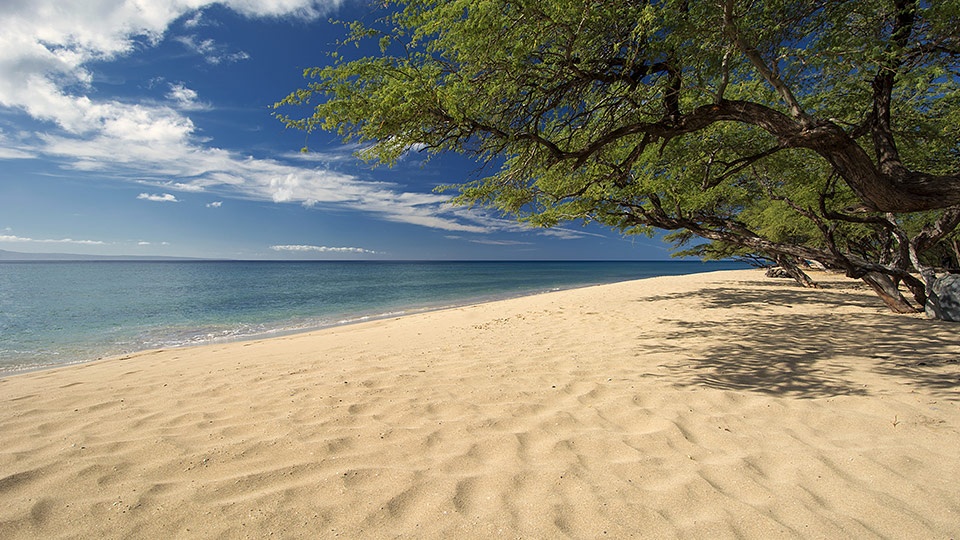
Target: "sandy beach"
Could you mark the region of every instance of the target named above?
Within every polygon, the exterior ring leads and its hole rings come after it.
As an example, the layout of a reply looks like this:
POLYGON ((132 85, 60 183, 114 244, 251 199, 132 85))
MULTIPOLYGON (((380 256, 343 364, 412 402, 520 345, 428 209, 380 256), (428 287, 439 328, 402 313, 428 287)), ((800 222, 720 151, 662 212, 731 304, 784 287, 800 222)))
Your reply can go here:
POLYGON ((801 290, 790 281, 765 278, 759 269, 651 279, 558 292, 334 328, 272 339, 150 352, 0 379, 0 538, 793 538, 959 538, 960 532, 960 325, 892 314, 862 283, 826 274, 814 274, 826 287, 801 290))

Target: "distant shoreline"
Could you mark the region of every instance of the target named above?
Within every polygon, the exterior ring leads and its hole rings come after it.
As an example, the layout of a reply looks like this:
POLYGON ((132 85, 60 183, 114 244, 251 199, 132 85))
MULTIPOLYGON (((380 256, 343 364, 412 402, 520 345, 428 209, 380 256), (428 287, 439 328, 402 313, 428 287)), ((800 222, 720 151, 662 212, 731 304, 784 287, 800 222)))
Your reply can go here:
POLYGON ((242 259, 160 256, 110 255, 92 255, 61 253, 33 253, 8 251, 0 249, 0 263, 35 262, 198 262, 299 263, 395 263, 427 264, 432 263, 557 263, 596 263, 601 262, 626 263, 723 262, 730 261, 700 261, 696 259, 663 259, 647 260, 625 259, 585 259, 581 260, 559 259, 532 259, 528 260, 508 259, 310 259, 242 259))
POLYGON ((94 262, 102 261, 107 262, 111 261, 126 262, 154 261, 158 262, 167 261, 178 262, 201 261, 212 261, 221 259, 208 259, 184 257, 153 256, 109 255, 92 255, 61 253, 34 253, 0 250, 0 263, 13 262, 94 262))

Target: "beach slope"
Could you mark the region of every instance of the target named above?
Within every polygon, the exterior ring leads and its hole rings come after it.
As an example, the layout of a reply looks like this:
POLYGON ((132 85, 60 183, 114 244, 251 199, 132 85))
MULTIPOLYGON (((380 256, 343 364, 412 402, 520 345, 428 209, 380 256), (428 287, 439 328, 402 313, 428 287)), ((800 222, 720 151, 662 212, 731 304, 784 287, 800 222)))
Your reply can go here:
POLYGON ((657 278, 565 291, 370 322, 266 340, 157 351, 0 379, 0 538, 432 538, 829 537, 958 538, 960 530, 960 325, 892 314, 860 283, 821 273, 825 289, 800 289, 790 281, 765 279, 761 270, 747 270, 657 278))

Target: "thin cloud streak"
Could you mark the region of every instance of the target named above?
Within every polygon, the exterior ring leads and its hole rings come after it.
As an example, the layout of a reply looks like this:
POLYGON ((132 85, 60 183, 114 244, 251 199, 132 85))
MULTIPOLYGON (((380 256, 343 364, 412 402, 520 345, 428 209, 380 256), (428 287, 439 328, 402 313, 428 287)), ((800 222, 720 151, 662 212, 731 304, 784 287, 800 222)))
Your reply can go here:
POLYGON ((199 39, 195 36, 191 35, 174 37, 174 39, 178 42, 185 46, 190 51, 202 57, 209 64, 214 65, 234 63, 249 59, 249 54, 244 51, 229 52, 225 47, 218 44, 213 39, 199 39))
POLYGON ((137 196, 137 200, 145 200, 155 202, 171 202, 175 203, 180 201, 173 195, 168 193, 160 194, 154 194, 142 193, 137 196))
POLYGON ((486 245, 505 246, 532 245, 531 242, 504 240, 473 239, 469 242, 486 245))
POLYGON ((379 252, 362 248, 354 247, 336 247, 305 245, 274 245, 269 248, 275 251, 304 252, 336 253, 371 254, 378 254, 379 252))
POLYGON ((53 243, 87 245, 107 245, 107 242, 92 240, 77 240, 69 238, 57 239, 37 239, 12 235, 0 235, 0 242, 25 243, 42 243, 46 244, 53 243))

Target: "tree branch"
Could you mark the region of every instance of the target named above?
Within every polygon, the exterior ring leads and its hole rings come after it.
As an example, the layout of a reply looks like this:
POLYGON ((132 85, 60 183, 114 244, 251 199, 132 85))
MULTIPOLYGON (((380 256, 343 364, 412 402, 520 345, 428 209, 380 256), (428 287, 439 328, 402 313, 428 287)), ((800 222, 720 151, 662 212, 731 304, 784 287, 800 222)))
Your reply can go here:
POLYGON ((903 60, 898 52, 907 48, 915 20, 916 0, 895 0, 895 22, 884 55, 891 59, 880 65, 879 70, 872 83, 873 90, 872 135, 880 171, 884 174, 902 177, 906 175, 907 171, 903 164, 895 141, 891 124, 891 111, 892 93, 896 77, 903 60))
POLYGON ((715 104, 720 104, 724 99, 724 95, 729 82, 730 75, 729 64, 731 53, 729 49, 724 52, 721 64, 722 77, 716 92, 715 104))
POLYGON ((761 75, 775 90, 788 107, 791 116, 801 122, 805 127, 813 126, 813 120, 804 111, 790 89, 784 82, 765 62, 755 47, 747 42, 737 25, 734 9, 735 0, 724 0, 724 8, 723 23, 725 32, 744 56, 748 59, 761 75))
POLYGON ((935 222, 924 227, 914 238, 915 247, 919 252, 923 252, 932 247, 956 229, 960 224, 960 207, 955 207, 946 210, 935 222))
POLYGON ((708 164, 701 187, 703 191, 715 187, 728 178, 748 167, 760 160, 780 151, 784 148, 779 145, 754 155, 737 159, 731 162, 719 162, 726 167, 721 175, 713 179, 709 178, 711 168, 713 161, 712 157, 708 164))
MULTIPOLYGON (((757 126, 778 139, 780 148, 804 148, 812 150, 828 161, 867 206, 869 210, 880 211, 909 212, 942 208, 960 205, 960 174, 936 175, 905 170, 895 175, 885 174, 879 170, 868 154, 838 125, 825 121, 819 121, 812 127, 807 127, 789 116, 764 105, 752 102, 724 100, 720 103, 702 106, 681 115, 678 121, 641 122, 624 124, 597 137, 587 145, 575 150, 564 150, 558 144, 535 132, 509 132, 484 122, 469 119, 470 133, 485 132, 506 140, 528 140, 546 149, 556 162, 574 160, 574 170, 582 167, 589 159, 603 148, 624 138, 642 134, 649 135, 665 143, 678 136, 699 131, 715 123, 729 121, 757 126)), ((449 122, 457 123, 452 117, 440 111, 449 122)))

